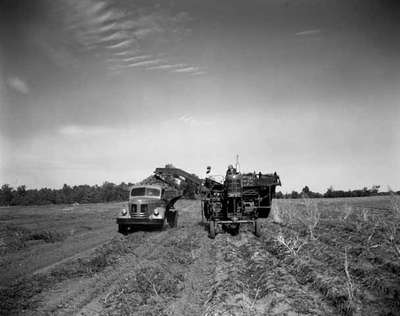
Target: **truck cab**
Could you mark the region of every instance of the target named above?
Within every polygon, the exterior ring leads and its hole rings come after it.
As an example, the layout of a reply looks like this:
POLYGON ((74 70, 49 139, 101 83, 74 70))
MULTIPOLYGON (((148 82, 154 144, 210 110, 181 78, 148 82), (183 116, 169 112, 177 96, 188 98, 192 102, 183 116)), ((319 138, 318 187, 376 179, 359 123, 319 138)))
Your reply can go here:
POLYGON ((166 217, 171 227, 176 226, 177 215, 173 205, 179 197, 171 200, 167 199, 167 193, 163 187, 159 185, 135 185, 129 189, 129 198, 127 208, 122 209, 117 218, 118 230, 120 233, 125 234, 130 230, 144 226, 162 229, 166 217), (171 224, 171 217, 172 219, 172 226, 171 224))

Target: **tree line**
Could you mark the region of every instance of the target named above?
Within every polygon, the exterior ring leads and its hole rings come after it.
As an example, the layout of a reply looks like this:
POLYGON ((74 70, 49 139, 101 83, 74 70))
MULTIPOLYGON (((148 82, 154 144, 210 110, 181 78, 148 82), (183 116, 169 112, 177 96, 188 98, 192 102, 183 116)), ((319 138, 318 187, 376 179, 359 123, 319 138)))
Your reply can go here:
MULTIPOLYGON (((379 192, 380 186, 378 185, 374 185, 370 188, 365 187, 361 189, 349 190, 346 191, 342 190, 334 190, 332 186, 328 188, 325 193, 313 192, 310 190, 308 186, 305 186, 300 192, 294 191, 290 193, 283 193, 279 191, 276 194, 276 198, 281 199, 294 199, 307 197, 308 198, 332 198, 355 197, 362 197, 384 195, 388 195, 391 193, 390 191, 386 192, 379 192)), ((400 191, 396 192, 393 192, 400 195, 400 191)))
MULTIPOLYGON (((70 186, 65 183, 61 189, 52 189, 48 188, 36 189, 28 189, 23 185, 14 188, 7 184, 2 185, 0 191, 0 206, 17 205, 33 205, 56 204, 89 203, 98 203, 120 201, 127 201, 129 193, 129 187, 133 185, 132 183, 125 183, 115 184, 111 182, 105 182, 101 185, 80 185, 70 186)), ((390 192, 379 192, 379 186, 373 186, 370 188, 364 187, 364 189, 343 191, 344 190, 335 190, 331 187, 324 193, 312 192, 307 185, 300 192, 294 191, 290 193, 283 193, 279 191, 276 194, 276 198, 291 198, 293 199, 306 197, 311 198, 361 197, 366 196, 385 195, 390 192)), ((194 198, 198 195, 197 188, 191 183, 182 182, 179 187, 186 198, 194 198)), ((395 193, 400 195, 400 191, 395 193)))
POLYGON ((102 186, 94 185, 84 185, 70 186, 65 183, 61 189, 51 189, 47 188, 37 189, 27 189, 25 185, 18 186, 16 189, 6 184, 1 186, 0 193, 0 205, 33 205, 56 204, 89 203, 93 203, 117 201, 124 201, 128 199, 128 189, 131 183, 126 184, 122 182, 121 184, 117 185, 110 182, 104 182, 102 186))
MULTIPOLYGON (((28 189, 23 185, 14 188, 7 184, 2 185, 0 189, 0 206, 31 205, 60 204, 87 203, 97 203, 123 201, 127 201, 129 196, 129 188, 134 184, 130 183, 125 183, 115 184, 111 182, 104 182, 101 186, 97 185, 80 185, 70 186, 65 183, 61 189, 40 188, 42 189, 28 189)), ((195 199, 196 188, 192 184, 183 182, 177 188, 181 191, 185 198, 195 199)))

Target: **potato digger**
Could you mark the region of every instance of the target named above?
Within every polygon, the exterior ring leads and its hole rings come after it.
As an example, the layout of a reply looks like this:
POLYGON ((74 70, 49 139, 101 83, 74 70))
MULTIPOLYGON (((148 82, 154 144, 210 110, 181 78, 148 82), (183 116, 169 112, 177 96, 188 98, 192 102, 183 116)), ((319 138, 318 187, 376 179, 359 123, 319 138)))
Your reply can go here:
POLYGON ((272 174, 254 173, 240 173, 231 164, 227 169, 225 177, 219 181, 214 177, 209 175, 212 167, 207 167, 207 175, 205 179, 201 179, 178 168, 156 168, 155 175, 163 179, 168 178, 177 178, 190 182, 196 186, 197 192, 201 199, 201 209, 202 219, 207 221, 209 229, 209 237, 214 239, 220 226, 224 229, 229 231, 235 234, 239 233, 241 224, 252 224, 254 229, 254 233, 258 238, 261 234, 261 223, 260 219, 268 217, 271 209, 271 202, 275 194, 276 187, 281 185, 280 179, 276 172, 272 174))

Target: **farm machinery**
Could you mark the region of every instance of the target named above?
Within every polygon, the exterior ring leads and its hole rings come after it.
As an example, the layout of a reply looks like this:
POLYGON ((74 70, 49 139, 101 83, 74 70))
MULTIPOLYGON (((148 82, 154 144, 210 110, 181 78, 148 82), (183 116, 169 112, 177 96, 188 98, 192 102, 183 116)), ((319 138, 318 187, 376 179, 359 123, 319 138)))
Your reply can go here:
POLYGON ((254 234, 259 237, 261 234, 261 223, 260 218, 268 218, 271 208, 271 201, 275 194, 276 186, 281 185, 280 179, 276 172, 272 174, 252 173, 240 173, 233 166, 229 166, 223 182, 214 180, 212 177, 206 177, 204 184, 205 188, 202 199, 202 214, 209 224, 209 237, 214 239, 219 225, 231 231, 235 234, 239 232, 240 225, 249 223, 254 225, 254 234))
POLYGON ((280 179, 276 172, 272 174, 254 173, 240 173, 230 164, 225 176, 218 180, 214 177, 208 175, 211 171, 211 167, 207 168, 207 177, 203 180, 178 168, 156 168, 155 175, 162 178, 178 178, 191 183, 197 188, 197 192, 200 196, 202 201, 201 206, 202 218, 208 222, 209 232, 209 238, 215 238, 219 226, 230 231, 234 234, 238 234, 241 224, 252 224, 254 227, 254 232, 256 236, 261 236, 261 223, 260 219, 268 217, 271 209, 271 202, 275 194, 276 187, 281 185, 280 179))

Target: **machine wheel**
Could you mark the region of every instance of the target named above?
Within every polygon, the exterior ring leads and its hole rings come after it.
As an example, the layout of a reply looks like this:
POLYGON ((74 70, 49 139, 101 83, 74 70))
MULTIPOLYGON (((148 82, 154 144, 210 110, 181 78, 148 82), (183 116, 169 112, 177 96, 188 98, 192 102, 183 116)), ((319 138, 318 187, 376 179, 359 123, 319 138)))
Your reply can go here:
POLYGON ((254 232, 255 236, 260 237, 261 235, 261 223, 260 219, 256 219, 254 223, 254 232))
POLYGON ((129 228, 125 225, 119 224, 118 227, 118 232, 124 235, 127 235, 128 229, 129 228))
POLYGON ((176 211, 172 222, 171 227, 177 227, 178 223, 178 218, 179 216, 178 211, 176 211))
POLYGON ((170 227, 172 228, 177 227, 178 221, 178 212, 176 211, 169 211, 167 217, 167 221, 170 227))
POLYGON ((216 234, 216 222, 213 220, 209 222, 209 237, 213 239, 215 238, 216 234))
POLYGON ((201 222, 203 225, 206 221, 205 214, 205 204, 203 200, 201 202, 201 206, 200 210, 201 214, 201 222))
POLYGON ((232 230, 232 235, 238 235, 240 230, 240 224, 236 224, 232 230))

